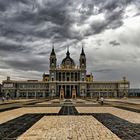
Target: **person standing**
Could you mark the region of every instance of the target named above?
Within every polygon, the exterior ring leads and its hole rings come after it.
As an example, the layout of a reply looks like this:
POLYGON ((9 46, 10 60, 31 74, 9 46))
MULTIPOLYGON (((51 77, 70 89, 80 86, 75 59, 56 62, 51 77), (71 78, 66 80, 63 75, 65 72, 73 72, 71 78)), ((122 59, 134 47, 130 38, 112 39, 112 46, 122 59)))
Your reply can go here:
POLYGON ((104 103, 104 99, 105 98, 101 97, 101 105, 105 104, 104 103))
POLYGON ((6 101, 5 100, 5 97, 3 95, 2 97, 2 102, 6 101))

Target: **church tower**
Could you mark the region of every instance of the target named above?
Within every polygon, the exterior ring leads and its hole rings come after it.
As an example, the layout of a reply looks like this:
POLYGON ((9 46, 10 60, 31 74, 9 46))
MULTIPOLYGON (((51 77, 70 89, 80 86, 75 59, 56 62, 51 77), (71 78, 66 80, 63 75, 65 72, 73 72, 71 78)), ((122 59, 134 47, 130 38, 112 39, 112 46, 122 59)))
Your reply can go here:
POLYGON ((56 55, 54 50, 54 46, 52 46, 52 51, 50 55, 50 69, 55 69, 57 64, 55 63, 57 62, 56 55))
POLYGON ((86 69, 86 57, 84 52, 84 48, 82 46, 82 51, 81 52, 79 61, 80 63, 80 68, 82 69, 86 69))

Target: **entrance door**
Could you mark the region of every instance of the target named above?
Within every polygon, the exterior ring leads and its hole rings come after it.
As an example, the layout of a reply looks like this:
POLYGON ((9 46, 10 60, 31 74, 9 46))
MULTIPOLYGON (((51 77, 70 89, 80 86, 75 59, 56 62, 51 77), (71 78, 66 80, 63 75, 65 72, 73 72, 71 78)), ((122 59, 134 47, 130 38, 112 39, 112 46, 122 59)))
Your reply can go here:
POLYGON ((65 98, 69 99, 70 97, 71 99, 70 87, 69 85, 66 85, 66 89, 65 98))

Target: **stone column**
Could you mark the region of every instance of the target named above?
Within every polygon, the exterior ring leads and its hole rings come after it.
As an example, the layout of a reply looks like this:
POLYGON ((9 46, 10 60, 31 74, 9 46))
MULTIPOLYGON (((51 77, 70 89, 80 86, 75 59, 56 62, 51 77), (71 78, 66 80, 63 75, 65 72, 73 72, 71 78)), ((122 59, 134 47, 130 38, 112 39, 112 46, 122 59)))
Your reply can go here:
POLYGON ((59 80, 59 72, 57 72, 58 82, 59 80))
POLYGON ((65 97, 67 93, 66 89, 67 87, 65 84, 65 97))
POLYGON ((71 95, 71 84, 70 86, 70 97, 71 95))
POLYGON ((43 96, 45 99, 45 91, 43 91, 43 96))
POLYGON ((26 91, 26 97, 28 100, 28 91, 26 91))
POLYGON ((35 90, 35 98, 37 98, 37 94, 35 90))
POLYGON ((63 82, 63 77, 62 76, 63 76, 61 71, 61 82, 62 80, 63 82))
POLYGON ((109 91, 107 89, 107 98, 109 98, 109 91))
POLYGON ((19 90, 17 90, 16 93, 16 98, 19 98, 19 90))
POLYGON ((100 89, 99 91, 99 99, 100 97, 100 89))

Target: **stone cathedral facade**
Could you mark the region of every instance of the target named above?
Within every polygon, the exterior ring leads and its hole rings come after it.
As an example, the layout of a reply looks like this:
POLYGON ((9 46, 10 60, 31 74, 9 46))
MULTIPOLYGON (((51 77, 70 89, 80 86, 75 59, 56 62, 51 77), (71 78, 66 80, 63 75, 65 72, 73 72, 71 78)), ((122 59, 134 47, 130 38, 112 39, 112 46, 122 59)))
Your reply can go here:
POLYGON ((112 81, 95 81, 92 74, 87 74, 86 65, 86 55, 84 51, 84 48, 81 49, 81 52, 79 56, 79 62, 78 66, 76 65, 74 61, 71 57, 70 54, 69 49, 67 49, 66 56, 58 66, 57 61, 57 57, 53 46, 50 55, 49 62, 50 67, 49 72, 48 74, 44 73, 41 81, 37 80, 17 81, 11 80, 10 77, 6 77, 8 78, 2 82, 2 92, 5 96, 10 95, 11 97, 26 98, 42 98, 53 97, 60 98, 60 97, 62 93, 64 98, 73 98, 73 94, 75 94, 76 98, 79 97, 98 97, 102 96, 107 97, 120 97, 127 96, 130 85, 129 80, 128 82, 124 76, 122 80, 112 81))
MULTIPOLYGON (((57 60, 55 52, 53 47, 50 57, 50 70, 49 79, 50 83, 49 90, 51 93, 56 93, 56 94, 58 97, 60 93, 60 89, 63 88, 64 92, 64 97, 67 98, 71 98, 72 96, 72 90, 75 89, 76 91, 76 95, 79 96, 84 95, 86 92, 87 94, 87 84, 86 64, 86 57, 83 47, 81 53, 79 57, 79 66, 76 66, 76 65, 74 61, 71 57, 70 55, 69 48, 67 51, 66 56, 62 61, 59 67, 57 67, 57 60)), ((91 82, 93 81, 91 77, 91 82)), ((93 75, 89 76, 92 77, 92 76, 93 75)))

